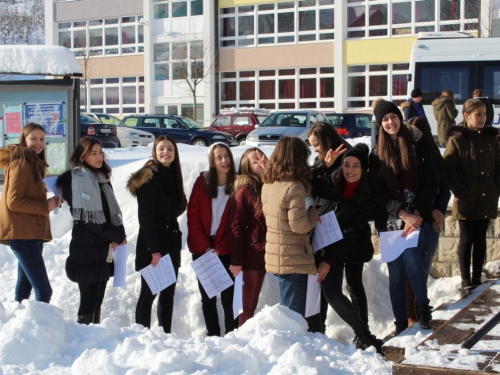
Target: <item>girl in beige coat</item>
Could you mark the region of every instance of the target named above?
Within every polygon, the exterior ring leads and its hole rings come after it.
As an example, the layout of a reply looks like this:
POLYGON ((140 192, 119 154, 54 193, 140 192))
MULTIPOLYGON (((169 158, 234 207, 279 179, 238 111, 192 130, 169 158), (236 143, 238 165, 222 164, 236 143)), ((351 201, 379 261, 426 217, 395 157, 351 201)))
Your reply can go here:
POLYGON ((307 211, 305 198, 311 188, 307 178, 309 172, 308 159, 311 151, 302 140, 296 137, 283 137, 278 143, 270 159, 262 178, 263 185, 262 192, 262 207, 267 226, 265 263, 267 272, 278 275, 281 300, 281 304, 305 316, 306 295, 308 274, 316 274, 317 272, 308 234, 314 227, 318 219, 318 212, 314 206, 307 211))

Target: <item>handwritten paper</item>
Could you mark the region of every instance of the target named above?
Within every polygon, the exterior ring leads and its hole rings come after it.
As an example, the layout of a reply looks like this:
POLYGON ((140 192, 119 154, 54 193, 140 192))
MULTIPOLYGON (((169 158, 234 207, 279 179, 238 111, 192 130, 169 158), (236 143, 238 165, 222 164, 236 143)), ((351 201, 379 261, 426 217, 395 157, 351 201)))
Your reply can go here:
POLYGON ((342 232, 340 228, 334 211, 331 211, 321 216, 322 223, 318 222, 315 227, 313 236, 312 245, 313 253, 333 243, 343 239, 342 232))
POLYGON ((155 295, 165 289, 169 286, 176 282, 176 277, 173 265, 169 253, 161 258, 159 262, 155 268, 151 265, 144 268, 139 271, 144 278, 148 285, 153 295, 155 295))
POLYGON ((411 233, 405 237, 400 237, 404 230, 394 231, 380 232, 380 247, 381 259, 383 263, 391 262, 398 258, 407 248, 417 247, 418 243, 419 234, 419 230, 415 231, 411 233))
POLYGON ((244 285, 243 278, 243 271, 240 271, 236 277, 235 278, 234 284, 233 305, 233 313, 234 319, 237 319, 239 316, 243 311, 243 283, 244 285))
POLYGON ((47 163, 49 164, 48 173, 51 174, 63 174, 67 167, 67 148, 65 143, 61 143, 49 142, 46 147, 46 153, 47 163))
MULTIPOLYGON (((61 189, 56 185, 57 179, 60 176, 51 176, 53 177, 48 177, 43 179, 44 182, 48 189, 54 193, 54 196, 61 198, 62 198, 63 194, 61 189)), ((59 207, 57 207, 52 211, 54 214, 58 214, 59 210, 59 207)))
POLYGON ((306 302, 306 307, 305 316, 306 318, 317 314, 320 312, 321 300, 321 284, 317 282, 318 274, 314 275, 308 275, 307 287, 306 302))
POLYGON ((214 252, 210 251, 191 263, 193 269, 209 298, 211 298, 228 288, 234 284, 219 258, 214 252))
POLYGON ((113 287, 125 287, 126 285, 125 278, 126 280, 126 272, 127 250, 127 244, 117 246, 115 250, 112 252, 114 261, 114 274, 113 287))

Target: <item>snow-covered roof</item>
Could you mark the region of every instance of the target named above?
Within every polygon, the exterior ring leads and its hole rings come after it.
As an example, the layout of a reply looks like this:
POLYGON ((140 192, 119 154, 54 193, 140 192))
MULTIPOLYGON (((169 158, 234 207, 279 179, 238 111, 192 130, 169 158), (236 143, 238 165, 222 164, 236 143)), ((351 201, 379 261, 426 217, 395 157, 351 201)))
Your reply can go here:
POLYGON ((72 75, 81 76, 82 72, 80 67, 72 51, 62 46, 46 45, 0 45, 0 74, 15 74, 38 75, 72 75))

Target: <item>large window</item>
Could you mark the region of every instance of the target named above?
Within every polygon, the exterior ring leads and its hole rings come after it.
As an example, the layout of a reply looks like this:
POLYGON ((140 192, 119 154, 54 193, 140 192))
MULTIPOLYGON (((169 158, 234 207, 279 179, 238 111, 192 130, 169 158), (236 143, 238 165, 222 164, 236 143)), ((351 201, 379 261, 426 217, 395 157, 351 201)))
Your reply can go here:
POLYGON ((334 38, 334 0, 304 0, 302 1, 290 1, 264 4, 229 7, 220 9, 220 25, 219 30, 221 47, 250 46, 272 44, 309 42, 314 41, 330 40, 334 38))
POLYGON ((97 19, 86 21, 67 22, 59 23, 59 45, 73 49, 76 57, 88 55, 92 56, 105 55, 120 55, 144 53, 143 26, 138 22, 143 16, 129 16, 128 17, 101 19, 97 19))
POLYGON ((203 41, 196 41, 172 43, 158 43, 153 45, 154 76, 156 81, 174 79, 172 80, 179 80, 187 78, 185 77, 200 78, 204 76, 204 62, 205 54, 203 41))
POLYGON ((164 0, 154 0, 154 19, 175 18, 191 16, 203 15, 203 0, 192 0, 188 1, 184 0, 172 0, 168 1, 164 0))

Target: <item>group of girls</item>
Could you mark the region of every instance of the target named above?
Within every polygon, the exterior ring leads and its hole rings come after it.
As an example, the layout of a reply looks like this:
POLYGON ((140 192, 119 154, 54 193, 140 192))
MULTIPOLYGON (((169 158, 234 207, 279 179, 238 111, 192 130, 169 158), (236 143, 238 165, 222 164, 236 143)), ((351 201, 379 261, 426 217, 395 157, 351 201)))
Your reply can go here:
MULTIPOLYGON (((330 124, 318 123, 311 127, 307 140, 318 155, 312 168, 308 163, 310 148, 297 137, 282 137, 269 159, 259 148, 250 148, 243 154, 237 171, 230 147, 217 142, 208 149, 209 170, 199 173, 188 202, 184 191, 180 158, 175 141, 168 136, 160 136, 154 142, 151 159, 128 179, 127 187, 138 203, 139 232, 136 250, 136 270, 158 263, 168 253, 177 275, 181 261, 182 236, 177 219, 187 209, 187 244, 194 261, 209 251, 216 254, 232 279, 243 271, 243 311, 236 321, 232 316, 233 287, 220 293, 226 333, 242 325, 254 315, 266 272, 278 276, 281 304, 305 317, 308 275, 316 275, 322 294, 320 314, 306 318, 311 332, 324 332, 328 304, 354 330, 356 346, 363 348, 374 345, 379 352, 383 343, 370 332, 368 324, 368 303, 362 280, 364 264, 372 259, 374 251, 369 221, 374 220, 378 231, 403 229, 403 236, 420 229, 417 247, 406 249, 397 259, 388 263, 390 296, 398 334, 405 329, 416 311, 423 329, 430 328, 431 311, 427 290, 427 277, 437 244, 451 190, 454 194, 453 216, 459 219, 460 233, 459 255, 464 289, 479 285, 485 251, 485 237, 489 219, 496 218, 500 184, 500 148, 494 128, 484 129, 485 108, 481 101, 473 99, 464 104, 464 123, 451 128, 444 159, 433 141, 427 121, 421 117, 410 118, 405 126, 399 109, 392 102, 380 101, 373 111, 380 130, 377 142, 370 155, 365 145, 351 146, 341 138, 330 124), (310 238, 321 215, 334 211, 343 234, 343 239, 313 253, 310 238), (341 292, 344 271, 350 299, 341 292), (472 279, 470 272, 470 254, 474 247, 472 279), (308 204, 307 195, 312 195, 314 203, 308 204), (415 301, 417 308, 406 309, 415 301)), ((79 323, 99 323, 106 282, 113 273, 112 250, 127 242, 120 211, 110 183, 111 169, 104 159, 101 144, 94 138, 82 138, 70 158, 71 168, 57 179, 65 200, 69 204, 74 223, 66 269, 68 277, 79 285, 80 294, 79 323)), ((59 198, 46 199, 46 190, 42 180, 45 174, 44 131, 40 125, 28 124, 22 130, 19 146, 0 149, 0 167, 5 168, 5 183, 0 205, 0 242, 9 244, 19 261, 16 302, 28 298, 33 287, 38 301, 50 302, 51 290, 42 256, 43 242, 51 241, 49 211, 60 205, 59 198)), ((176 282, 159 293, 157 312, 159 324, 168 334, 171 330, 176 282)), ((221 336, 216 297, 210 298, 199 283, 203 316, 209 336, 221 336)), ((143 277, 135 314, 137 323, 150 327, 152 306, 155 298, 143 277)))

